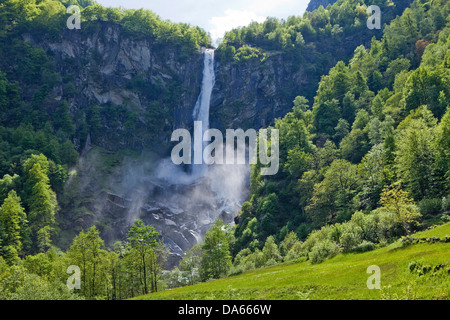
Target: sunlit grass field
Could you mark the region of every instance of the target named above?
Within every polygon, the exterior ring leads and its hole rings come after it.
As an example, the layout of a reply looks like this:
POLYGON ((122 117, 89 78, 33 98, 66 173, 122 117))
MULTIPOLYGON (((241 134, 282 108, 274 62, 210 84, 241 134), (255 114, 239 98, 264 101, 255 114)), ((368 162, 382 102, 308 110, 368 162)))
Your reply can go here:
MULTIPOLYGON (((402 247, 400 240, 385 247, 364 253, 356 253, 340 254, 319 264, 314 265, 307 261, 302 261, 286 263, 200 284, 173 289, 138 297, 134 299, 174 299, 178 300, 229 299, 369 299, 449 299, 450 275, 450 243, 422 243, 402 247), (367 268, 372 265, 380 266, 381 276, 381 289, 368 289, 367 282, 372 273, 367 273, 367 268), (448 265, 437 271, 430 271, 420 276, 417 270, 410 271, 410 263, 414 261, 421 265, 428 265, 432 267, 442 264, 448 265)), ((450 222, 432 229, 417 233, 413 237, 436 237, 443 238, 450 235, 450 222)))

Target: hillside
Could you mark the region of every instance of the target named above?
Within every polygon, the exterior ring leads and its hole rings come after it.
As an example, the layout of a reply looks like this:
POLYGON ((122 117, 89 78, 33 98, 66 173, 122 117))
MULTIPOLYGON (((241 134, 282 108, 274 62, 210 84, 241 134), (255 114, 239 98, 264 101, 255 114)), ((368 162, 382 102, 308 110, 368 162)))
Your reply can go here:
MULTIPOLYGON (((448 299, 450 283, 450 243, 423 243, 402 247, 398 241, 389 246, 364 253, 341 254, 314 266, 308 261, 280 265, 256 270, 239 275, 190 286, 164 291, 134 298, 143 300, 158 299, 194 300, 201 299, 232 299, 241 300, 250 299, 336 299, 448 299), (367 268, 372 265, 379 265, 381 272, 381 290, 367 288, 366 282, 370 274, 366 273, 367 268), (414 261, 422 267, 430 266, 431 270, 420 276, 417 268, 410 272, 410 264, 414 261), (445 264, 445 268, 435 272, 433 268, 441 264, 445 264)), ((414 237, 450 237, 450 222, 430 230, 414 234, 414 237)))

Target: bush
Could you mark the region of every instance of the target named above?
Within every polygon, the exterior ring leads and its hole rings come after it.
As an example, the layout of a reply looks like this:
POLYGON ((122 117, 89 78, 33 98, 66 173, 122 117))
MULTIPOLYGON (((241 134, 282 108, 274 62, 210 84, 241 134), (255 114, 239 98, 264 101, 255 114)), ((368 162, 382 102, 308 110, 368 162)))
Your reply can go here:
POLYGON ((244 265, 240 264, 239 265, 231 267, 228 273, 228 276, 232 276, 240 274, 245 271, 245 269, 244 265))
POLYGON ((255 263, 252 261, 246 261, 244 265, 244 271, 250 271, 255 269, 256 267, 255 268, 255 263))
POLYGON ((382 209, 378 208, 372 212, 378 215, 379 219, 377 226, 377 230, 378 238, 380 242, 389 241, 396 237, 401 235, 401 228, 400 224, 396 222, 393 214, 382 209))
POLYGON ((336 243, 331 241, 332 240, 325 239, 327 240, 320 241, 316 243, 309 254, 309 258, 312 264, 315 264, 320 263, 326 259, 326 258, 331 257, 339 253, 339 249, 336 243))
POLYGON ((244 62, 252 59, 256 59, 261 61, 262 62, 266 59, 266 55, 259 50, 259 49, 251 47, 247 45, 244 45, 237 50, 235 56, 234 55, 234 60, 238 62, 244 62))
POLYGON ((446 197, 443 197, 442 200, 442 207, 441 207, 443 212, 449 211, 450 209, 450 195, 446 197))
POLYGON ((248 248, 244 248, 246 249, 242 249, 238 254, 237 253, 234 259, 234 265, 236 265, 243 264, 249 257, 252 253, 252 251, 248 248))
POLYGON ((305 241, 302 246, 302 250, 307 253, 311 251, 314 246, 319 242, 325 240, 331 240, 335 234, 336 228, 335 226, 325 226, 320 229, 321 230, 313 230, 305 241))
POLYGON ((277 264, 277 261, 274 259, 273 258, 269 259, 267 262, 266 260, 265 266, 272 266, 277 264))
POLYGON ((442 208, 442 204, 443 202, 439 199, 435 198, 433 199, 424 199, 419 202, 419 209, 421 213, 423 216, 430 215, 436 215, 440 213, 442 208))
POLYGON ((269 260, 273 260, 276 262, 281 260, 281 257, 277 244, 276 244, 273 236, 269 236, 266 240, 265 244, 262 251, 264 260, 264 264, 266 265, 269 260))
POLYGON ((301 251, 302 246, 302 242, 298 241, 290 248, 284 259, 284 261, 289 261, 294 260, 302 256, 302 249, 301 251))
POLYGON ((252 256, 255 266, 255 268, 258 268, 263 266, 265 261, 264 258, 263 252, 261 250, 257 249, 256 249, 254 253, 253 252, 252 256))
POLYGON ((379 215, 373 214, 367 214, 369 215, 365 215, 364 224, 362 227, 363 229, 363 239, 368 241, 371 242, 375 243, 379 242, 378 223, 380 219, 379 215))
POLYGON ((347 252, 352 250, 355 246, 359 245, 362 241, 362 231, 361 227, 358 226, 353 223, 344 223, 342 226, 342 233, 339 239, 339 241, 342 246, 344 252, 347 252))

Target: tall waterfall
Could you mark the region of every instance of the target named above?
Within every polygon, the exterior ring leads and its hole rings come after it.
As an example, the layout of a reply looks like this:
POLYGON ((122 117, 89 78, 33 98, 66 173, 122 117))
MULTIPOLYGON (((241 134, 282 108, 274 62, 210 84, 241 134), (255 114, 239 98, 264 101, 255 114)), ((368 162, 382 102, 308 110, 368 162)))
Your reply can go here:
MULTIPOLYGON (((202 150, 205 144, 202 140, 204 132, 209 128, 209 114, 211 93, 215 83, 214 60, 214 49, 206 49, 204 52, 204 56, 203 79, 200 93, 193 111, 193 117, 194 121, 201 121, 201 132, 199 127, 194 126, 194 138, 197 134, 197 139, 194 139, 194 143, 198 144, 192 146, 197 150, 202 150)), ((203 164, 202 158, 203 154, 198 152, 194 154, 194 163, 192 166, 192 175, 196 178, 203 177, 206 173, 208 165, 203 164)))
MULTIPOLYGON (((215 82, 214 61, 214 50, 206 49, 203 53, 203 77, 199 95, 193 110, 192 117, 196 124, 201 123, 201 128, 194 125, 194 133, 193 142, 199 144, 193 154, 194 160, 190 166, 191 171, 187 172, 183 166, 176 165, 170 157, 157 160, 155 165, 155 160, 143 160, 142 164, 137 165, 134 159, 126 162, 118 171, 120 184, 110 182, 114 187, 114 191, 104 203, 106 207, 104 212, 110 212, 110 206, 119 212, 127 206, 129 221, 133 221, 137 218, 142 218, 145 223, 153 226, 162 236, 166 245, 178 259, 172 266, 176 265, 183 256, 185 251, 200 242, 201 238, 213 222, 220 218, 227 223, 232 223, 243 202, 248 198, 249 172, 249 165, 209 165, 203 161, 202 153, 204 148, 209 145, 210 141, 203 142, 203 135, 210 126, 209 122, 210 100, 215 82), (195 161, 196 156, 200 156, 200 161, 195 161)), ((128 228, 128 221, 122 230, 128 228)))

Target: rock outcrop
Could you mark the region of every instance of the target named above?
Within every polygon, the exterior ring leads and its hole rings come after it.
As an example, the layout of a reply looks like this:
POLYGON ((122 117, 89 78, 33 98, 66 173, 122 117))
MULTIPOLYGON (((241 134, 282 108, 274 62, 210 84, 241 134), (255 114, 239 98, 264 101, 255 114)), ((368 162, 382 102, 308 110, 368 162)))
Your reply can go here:
MULTIPOLYGON (((89 106, 100 106, 101 127, 98 133, 90 132, 92 144, 101 146, 112 151, 128 148, 138 150, 153 149, 167 154, 172 131, 178 128, 193 128, 192 110, 199 94, 202 78, 203 59, 201 52, 183 58, 175 45, 156 45, 151 39, 133 36, 122 30, 120 26, 110 22, 99 22, 85 30, 65 30, 58 39, 37 38, 27 34, 23 35, 24 39, 36 47, 41 47, 51 56, 60 73, 70 81, 77 93, 73 96, 65 94, 64 82, 52 91, 55 102, 65 98, 69 104, 69 110, 76 120, 85 117, 89 124, 89 106), (132 128, 127 130, 129 118, 124 113, 134 116, 132 128), (156 108, 156 114, 151 113, 156 108), (159 114, 159 110, 166 110, 159 114)), ((210 113, 211 127, 221 129, 231 128, 256 129, 272 124, 275 118, 284 116, 292 106, 292 102, 296 95, 303 95, 304 86, 316 83, 318 79, 312 79, 300 64, 293 65, 292 59, 286 59, 282 52, 267 52, 266 62, 255 61, 223 63, 217 60, 215 67, 216 80, 212 95, 210 113)), ((87 136, 77 136, 74 142, 80 151, 85 144, 87 136)))
MULTIPOLYGON (((60 87, 53 90, 53 97, 57 102, 63 98, 68 101, 70 113, 76 118, 82 115, 88 117, 88 107, 95 105, 102 107, 101 117, 102 131, 96 136, 91 135, 92 143, 114 151, 125 148, 141 150, 151 147, 164 145, 173 129, 180 127, 188 127, 192 119, 191 113, 200 89, 202 66, 202 57, 200 52, 187 58, 181 56, 177 47, 168 45, 158 45, 148 38, 136 37, 125 32, 119 25, 109 22, 98 22, 87 30, 65 30, 58 39, 48 38, 37 38, 25 33, 22 37, 34 46, 43 48, 53 60, 61 74, 69 79, 78 94, 72 95, 64 95, 64 82, 60 87), (114 108, 136 116, 132 138, 126 131, 126 117, 109 115, 114 108), (150 126, 147 118, 149 109, 152 104, 157 108, 168 110, 164 116, 159 118, 158 126, 150 126), (151 132, 157 128, 158 132, 151 132)), ((80 150, 84 141, 75 141, 80 150)), ((83 140, 87 137, 77 137, 77 140, 83 140)))
POLYGON ((240 63, 217 63, 216 72, 216 83, 212 93, 210 111, 211 127, 218 128, 222 130, 230 128, 235 129, 239 128, 246 129, 250 128, 257 129, 271 125, 275 118, 283 117, 292 107, 292 102, 297 95, 301 95, 306 85, 312 83, 310 78, 302 66, 293 66, 292 60, 286 59, 282 52, 267 52, 267 58, 263 63, 256 59, 240 63))
POLYGON ((161 236, 163 242, 168 250, 169 256, 166 262, 166 268, 170 269, 176 266, 183 257, 185 252, 197 244, 216 219, 221 219, 227 223, 232 223, 234 215, 230 212, 237 212, 239 204, 232 208, 228 207, 218 195, 212 191, 207 178, 191 184, 181 185, 162 185, 159 189, 148 188, 140 205, 135 205, 137 199, 127 198, 111 193, 106 193, 102 212, 114 221, 113 234, 104 234, 105 239, 124 239, 127 231, 135 218, 141 218, 146 225, 152 225, 161 236), (202 193, 202 197, 195 196, 202 193))

